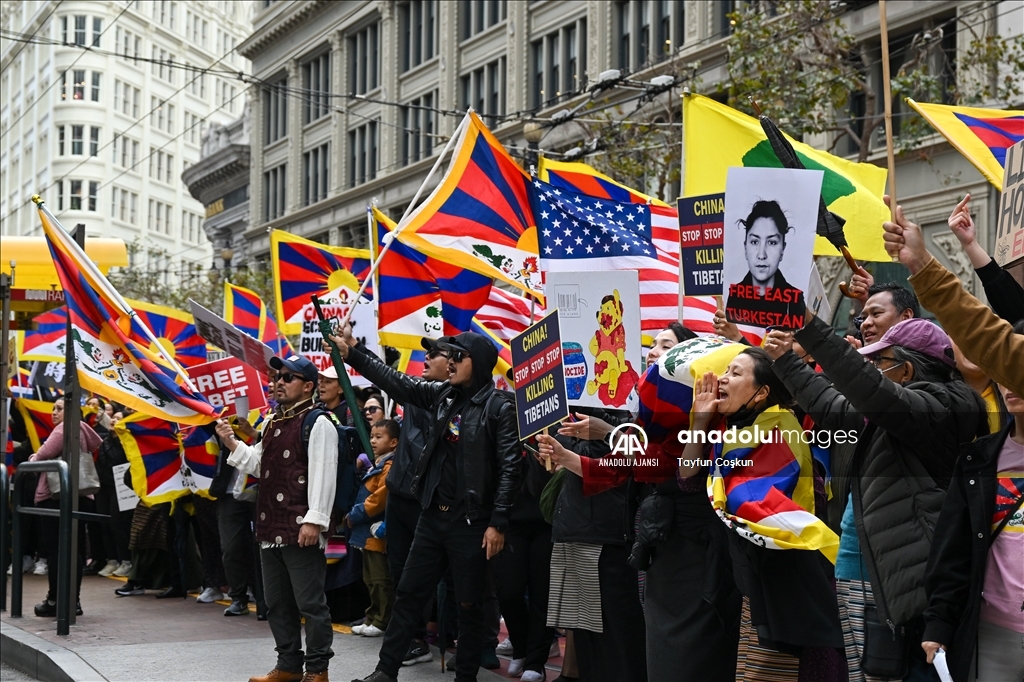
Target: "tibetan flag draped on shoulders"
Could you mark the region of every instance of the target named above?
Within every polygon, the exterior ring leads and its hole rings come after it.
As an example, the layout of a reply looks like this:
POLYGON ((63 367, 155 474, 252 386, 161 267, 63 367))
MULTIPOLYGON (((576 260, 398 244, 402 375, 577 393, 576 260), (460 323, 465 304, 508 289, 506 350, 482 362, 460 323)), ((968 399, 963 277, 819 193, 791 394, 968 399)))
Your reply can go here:
MULTIPOLYGON (((713 460, 717 463, 711 468, 708 483, 708 495, 717 514, 728 527, 742 537, 757 545, 771 549, 820 550, 831 562, 835 563, 839 542, 838 536, 815 515, 813 466, 811 449, 802 440, 803 429, 791 412, 775 405, 759 414, 752 425, 735 430, 733 441, 713 444, 713 460)), ((721 434, 724 441, 731 433, 727 431, 721 434)))
POLYGON ((38 451, 42 444, 55 428, 52 419, 53 402, 50 402, 20 398, 15 401, 15 406, 23 417, 26 433, 34 451, 38 451))
MULTIPOLYGON (((688 197, 725 192, 727 171, 731 167, 782 167, 758 120, 707 97, 699 95, 686 95, 683 101, 685 166, 682 195, 688 197)), ((868 163, 856 163, 814 148, 788 137, 797 155, 808 169, 825 171, 821 194, 829 210, 846 220, 844 231, 853 257, 859 260, 889 262, 890 258, 884 248, 882 224, 890 217, 889 210, 882 201, 887 173, 885 169, 868 163)), ((840 256, 837 249, 823 237, 817 236, 814 255, 840 256)))
POLYGON ((584 162, 561 162, 541 157, 538 164, 538 175, 539 179, 557 187, 585 195, 627 203, 651 203, 663 206, 670 205, 617 182, 584 162))
POLYGON ((182 472, 185 484, 192 492, 208 499, 217 499, 210 495, 209 489, 217 470, 217 465, 221 444, 211 424, 186 430, 181 433, 183 467, 182 472))
POLYGON ((542 268, 546 271, 596 271, 634 269, 638 271, 639 281, 641 330, 659 331, 678 319, 679 263, 679 233, 677 212, 670 207, 623 202, 598 198, 558 188, 536 179, 531 183, 531 194, 538 223, 542 268))
POLYGON ((542 298, 535 219, 531 209, 527 189, 530 178, 515 162, 474 112, 469 112, 454 150, 453 159, 445 176, 428 198, 398 227, 397 237, 420 252, 507 283, 542 298))
MULTIPOLYGON (((486 302, 493 283, 490 277, 424 254, 396 239, 384 254, 378 267, 378 333, 382 344, 400 348, 421 349, 420 341, 423 337, 436 338, 468 331, 474 314, 486 302)), ((377 208, 370 207, 376 250, 379 255, 395 229, 395 224, 377 208)))
POLYGON ((182 472, 182 446, 177 426, 164 420, 147 416, 139 412, 129 415, 115 424, 112 430, 122 444, 129 465, 134 491, 148 506, 171 501, 190 492, 182 472))
POLYGON ((64 361, 65 357, 61 348, 66 335, 67 313, 66 305, 37 315, 33 319, 33 323, 36 329, 26 330, 24 342, 19 359, 45 362, 64 361))
MULTIPOLYGON (((302 333, 302 324, 307 314, 311 315, 311 296, 315 295, 332 305, 346 305, 352 300, 370 271, 370 250, 328 246, 278 230, 273 230, 271 234, 271 253, 277 308, 277 316, 281 330, 288 334, 302 333)), ((372 299, 373 289, 369 286, 363 296, 368 301, 372 299)))
MULTIPOLYGON (((154 335, 132 309, 128 307, 106 279, 40 200, 39 213, 49 249, 64 292, 70 318, 80 384, 85 389, 148 415, 172 422, 195 424, 209 423, 221 412, 192 388, 186 372, 157 353, 153 347, 154 335)), ((62 354, 65 341, 60 341, 62 354)))
POLYGON ((242 331, 269 346, 277 357, 286 357, 294 354, 289 342, 280 332, 273 313, 269 311, 260 297, 255 291, 225 282, 224 299, 224 319, 242 331))
POLYGON ((1003 190, 1004 170, 1007 149, 1024 138, 1024 111, 1003 110, 924 103, 919 103, 909 98, 905 101, 942 135, 981 172, 984 177, 999 190, 1003 190))
MULTIPOLYGON (((164 352, 185 368, 207 362, 206 343, 197 333, 192 315, 168 307, 131 300, 126 300, 142 321, 154 334, 164 352)), ((137 343, 148 345, 153 353, 159 352, 147 338, 134 338, 137 343)))

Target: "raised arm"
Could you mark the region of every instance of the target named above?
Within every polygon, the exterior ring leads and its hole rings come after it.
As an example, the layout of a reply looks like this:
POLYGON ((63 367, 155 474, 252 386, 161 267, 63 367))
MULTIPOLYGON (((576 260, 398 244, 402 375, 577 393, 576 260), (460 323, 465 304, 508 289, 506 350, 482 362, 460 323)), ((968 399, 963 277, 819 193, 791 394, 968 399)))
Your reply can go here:
MULTIPOLYGON (((401 373, 386 365, 374 355, 364 352, 357 348, 347 346, 342 342, 341 347, 343 356, 349 364, 403 406, 408 404, 427 409, 432 408, 443 389, 445 383, 428 381, 401 373)), ((332 337, 332 340, 339 341, 341 337, 332 337)))

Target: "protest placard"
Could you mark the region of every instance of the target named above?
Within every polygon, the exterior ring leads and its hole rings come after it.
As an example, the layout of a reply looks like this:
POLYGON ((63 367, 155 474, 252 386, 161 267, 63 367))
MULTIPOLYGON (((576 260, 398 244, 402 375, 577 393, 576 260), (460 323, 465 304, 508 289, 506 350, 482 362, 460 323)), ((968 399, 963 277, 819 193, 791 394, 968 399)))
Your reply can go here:
POLYGON ((799 329, 804 325, 805 299, 813 257, 819 201, 823 172, 815 170, 764 168, 729 168, 725 198, 723 293, 728 321, 766 328, 799 329))
POLYGON ((190 376, 200 393, 204 395, 211 404, 217 407, 224 406, 228 407, 221 416, 236 414, 236 401, 244 397, 249 405, 242 416, 247 416, 249 409, 258 409, 267 406, 266 398, 263 388, 263 380, 254 368, 233 357, 223 359, 194 366, 189 370, 190 376))
POLYGON ((561 341, 557 309, 512 339, 511 348, 517 417, 520 439, 525 439, 568 417, 568 405, 562 360, 561 341))
POLYGON ((190 299, 189 301, 196 329, 200 337, 263 374, 268 374, 270 358, 274 356, 270 347, 240 330, 219 316, 190 299))
POLYGON ((125 473, 130 467, 130 463, 125 463, 114 465, 112 469, 118 509, 121 512, 129 511, 135 509, 140 499, 133 489, 125 484, 124 479, 125 473))
POLYGON ((678 198, 677 204, 680 233, 680 242, 683 286, 687 296, 720 295, 722 288, 724 193, 703 196, 678 198))
MULTIPOLYGON (((325 318, 333 322, 341 321, 352 308, 351 320, 353 336, 371 353, 381 356, 372 301, 364 296, 358 304, 354 305, 357 292, 343 286, 336 289, 319 299, 325 318)), ((323 350, 323 339, 314 307, 311 302, 302 308, 301 321, 302 327, 298 351, 303 356, 310 360, 321 371, 333 365, 330 353, 323 350)), ((353 386, 368 386, 372 384, 347 364, 346 369, 353 386)))
POLYGON ((1008 268, 1024 261, 1024 139, 1007 148, 1004 170, 1004 185, 999 206, 995 254, 995 259, 1000 266, 1008 268))

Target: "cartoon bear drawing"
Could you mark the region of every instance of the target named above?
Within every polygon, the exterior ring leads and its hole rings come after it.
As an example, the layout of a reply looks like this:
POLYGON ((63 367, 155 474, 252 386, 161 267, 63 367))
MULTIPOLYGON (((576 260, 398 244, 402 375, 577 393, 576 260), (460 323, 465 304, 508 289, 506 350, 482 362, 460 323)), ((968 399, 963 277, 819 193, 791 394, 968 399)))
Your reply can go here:
POLYGON ((589 395, 597 394, 604 405, 612 407, 620 407, 624 405, 634 386, 638 383, 639 377, 629 361, 625 359, 626 336, 622 321, 623 309, 617 289, 611 295, 603 296, 597 316, 599 326, 589 344, 589 353, 594 356, 594 379, 587 382, 587 391, 589 395))

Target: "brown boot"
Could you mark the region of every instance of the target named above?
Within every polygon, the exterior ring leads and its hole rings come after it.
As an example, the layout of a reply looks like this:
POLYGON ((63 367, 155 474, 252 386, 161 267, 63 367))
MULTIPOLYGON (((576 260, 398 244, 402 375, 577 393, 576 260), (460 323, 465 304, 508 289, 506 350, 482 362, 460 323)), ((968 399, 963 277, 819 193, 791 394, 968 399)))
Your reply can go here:
POLYGON ((295 673, 283 671, 279 669, 275 668, 264 676, 250 677, 248 682, 299 682, 304 679, 302 673, 296 672, 295 673))
POLYGON ((328 671, 324 669, 324 671, 317 673, 307 671, 300 681, 302 682, 329 682, 328 677, 328 671))

